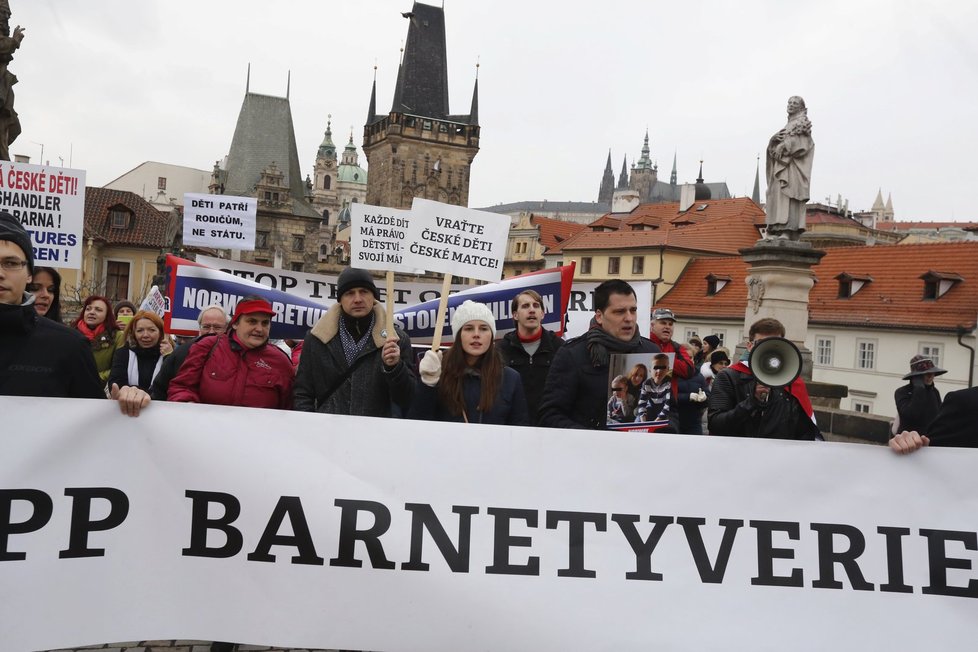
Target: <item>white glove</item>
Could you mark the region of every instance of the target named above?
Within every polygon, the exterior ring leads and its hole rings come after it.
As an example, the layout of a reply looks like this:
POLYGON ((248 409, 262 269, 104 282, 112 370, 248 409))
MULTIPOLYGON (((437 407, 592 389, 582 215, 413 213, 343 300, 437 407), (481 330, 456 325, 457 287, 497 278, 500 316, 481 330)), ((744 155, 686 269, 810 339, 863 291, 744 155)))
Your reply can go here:
POLYGON ((690 401, 699 403, 701 402, 705 402, 708 398, 705 392, 701 389, 695 393, 691 393, 689 397, 690 401))
POLYGON ((422 382, 427 386, 434 387, 438 384, 441 372, 441 365, 442 355, 441 351, 436 352, 431 350, 426 351, 419 364, 419 370, 422 382))

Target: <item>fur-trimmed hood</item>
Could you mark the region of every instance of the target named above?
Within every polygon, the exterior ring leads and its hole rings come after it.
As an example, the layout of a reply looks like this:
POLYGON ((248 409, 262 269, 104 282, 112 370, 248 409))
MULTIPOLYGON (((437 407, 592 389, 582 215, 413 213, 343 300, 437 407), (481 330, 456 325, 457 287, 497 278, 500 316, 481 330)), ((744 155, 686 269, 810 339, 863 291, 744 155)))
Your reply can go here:
MULTIPOLYGON (((335 303, 320 319, 311 330, 310 333, 325 344, 338 335, 342 309, 340 303, 335 303)), ((387 338, 385 332, 386 312, 382 305, 375 302, 373 309, 375 320, 371 335, 375 345, 378 349, 383 348, 387 338)))

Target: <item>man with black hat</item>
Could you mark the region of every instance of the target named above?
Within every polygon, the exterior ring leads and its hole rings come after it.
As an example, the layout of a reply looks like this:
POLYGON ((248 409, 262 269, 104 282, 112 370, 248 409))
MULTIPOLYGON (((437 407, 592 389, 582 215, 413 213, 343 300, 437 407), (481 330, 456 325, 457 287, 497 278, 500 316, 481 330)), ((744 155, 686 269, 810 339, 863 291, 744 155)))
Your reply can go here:
POLYGON ((926 428, 936 417, 941 407, 941 396, 934 384, 935 377, 946 373, 946 370, 937 367, 930 358, 922 355, 915 355, 910 361, 910 372, 902 378, 911 382, 895 390, 894 398, 898 413, 897 431, 916 431, 926 435, 926 428))
POLYGON ((336 295, 338 300, 306 335, 296 376, 293 409, 336 414, 386 417, 406 414, 413 392, 412 350, 407 333, 395 326, 395 333, 388 333, 385 327, 386 317, 375 282, 367 271, 350 267, 343 271, 338 278, 336 295))
POLYGON ((29 235, 18 219, 6 212, 0 212, 0 395, 84 398, 106 398, 97 372, 89 343, 80 333, 52 320, 39 318, 34 309, 34 295, 25 291, 31 281, 34 269, 33 251, 29 235))

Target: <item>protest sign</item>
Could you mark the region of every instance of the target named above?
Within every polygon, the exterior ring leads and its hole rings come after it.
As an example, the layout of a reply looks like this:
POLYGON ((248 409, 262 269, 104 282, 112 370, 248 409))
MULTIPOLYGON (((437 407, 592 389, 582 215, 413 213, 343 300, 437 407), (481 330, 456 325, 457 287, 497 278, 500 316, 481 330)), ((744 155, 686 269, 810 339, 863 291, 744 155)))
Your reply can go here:
POLYGON ((240 250, 254 250, 256 230, 257 198, 206 194, 186 193, 184 200, 184 216, 183 241, 185 245, 240 250))
MULTIPOLYGON (((180 335, 195 335, 198 327, 196 320, 200 310, 212 303, 222 304, 229 313, 243 296, 253 294, 265 297, 276 311, 271 324, 271 337, 301 339, 328 307, 336 303, 336 277, 303 274, 201 256, 197 263, 167 255, 168 298, 171 310, 165 319, 169 333, 180 335), (207 267, 201 262, 215 264, 218 268, 207 267)), ((451 306, 459 305, 465 298, 485 302, 497 317, 497 337, 515 328, 509 309, 510 300, 525 289, 534 289, 542 295, 546 312, 543 326, 560 334, 562 309, 568 305, 573 274, 572 265, 515 277, 496 284, 473 286, 451 296, 451 306)), ((440 291, 435 284, 409 283, 395 286, 394 295, 400 308, 395 309, 394 321, 406 331, 414 343, 431 343, 440 291)))
POLYGON ((672 377, 670 373, 674 363, 675 353, 659 353, 611 354, 608 379, 609 395, 607 406, 606 427, 611 430, 626 430, 636 432, 656 432, 670 425, 670 419, 678 408, 674 402, 676 398, 672 391, 672 377))
MULTIPOLYGON (((470 300, 486 304, 496 319, 496 339, 500 338, 516 328, 511 311, 511 300, 526 290, 534 290, 541 295, 544 313, 541 325, 559 335, 565 333, 562 318, 570 299, 574 267, 569 265, 562 267, 525 274, 495 283, 471 287, 449 295, 445 320, 447 325, 456 308, 466 300, 470 300)), ((413 344, 432 343, 436 324, 439 300, 435 299, 416 305, 398 309, 394 317, 395 322, 411 336, 413 344)), ((442 340, 450 342, 454 339, 454 332, 442 340)))
POLYGON ((6 211, 19 219, 31 236, 34 258, 37 265, 69 269, 80 269, 82 264, 82 250, 85 204, 85 171, 4 161, 0 161, 0 210, 6 211))
POLYGON ((0 453, 0 640, 12 652, 148 639, 203 639, 292 648, 375 650, 793 650, 967 650, 976 638, 978 451, 929 448, 907 457, 876 446, 421 422, 202 405, 153 403, 134 421, 107 401, 0 397, 0 412, 8 416, 0 453))
POLYGON ((303 299, 263 285, 168 254, 166 258, 167 293, 169 309, 164 318, 167 333, 178 335, 196 335, 198 331, 197 317, 202 309, 211 304, 221 305, 230 316, 239 301, 249 295, 261 296, 270 302, 275 313, 272 317, 270 335, 272 339, 302 339, 327 309, 323 304, 303 299))
POLYGON ((504 259, 510 224, 508 216, 456 206, 419 198, 414 198, 411 211, 411 231, 412 239, 408 244, 408 253, 403 260, 406 264, 430 271, 492 282, 502 279, 502 264, 504 259))
POLYGON ((153 312, 162 317, 166 314, 168 302, 166 298, 161 292, 158 287, 154 285, 140 304, 140 310, 145 310, 153 312))
MULTIPOLYGON (((570 296, 565 329, 567 338, 577 337, 586 333, 595 312, 593 305, 593 292, 600 283, 575 281, 570 296)), ((651 297, 653 284, 649 281, 628 281, 636 294, 639 332, 644 336, 648 337, 650 330, 652 304, 651 297)))
POLYGON ((355 202, 351 207, 350 236, 351 266, 358 269, 377 270, 416 274, 423 274, 425 269, 403 264, 403 258, 407 251, 411 239, 410 235, 411 211, 372 206, 355 202))

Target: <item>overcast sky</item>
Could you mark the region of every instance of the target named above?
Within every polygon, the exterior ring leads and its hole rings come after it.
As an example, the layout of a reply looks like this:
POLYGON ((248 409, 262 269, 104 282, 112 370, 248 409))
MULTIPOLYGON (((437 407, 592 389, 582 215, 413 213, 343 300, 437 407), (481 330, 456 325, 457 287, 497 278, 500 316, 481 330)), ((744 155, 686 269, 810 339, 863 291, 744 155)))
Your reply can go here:
MULTIPOLYGON (((701 157, 706 181, 726 181, 734 196, 750 195, 757 160, 771 135, 784 125, 786 98, 797 93, 807 101, 816 147, 812 184, 813 201, 842 195, 854 210, 869 209, 879 189, 892 196, 897 220, 977 220, 975 149, 978 145, 978 3, 967 1, 837 0, 797 3, 770 0, 554 2, 527 0, 446 0, 451 112, 467 114, 478 60, 482 147, 472 166, 470 207, 526 200, 595 201, 609 147, 616 179, 625 155, 630 165, 638 156, 647 127, 660 176, 667 180, 676 152, 680 182, 694 182, 701 157)), ((102 185, 148 159, 209 170, 229 149, 251 62, 251 91, 284 97, 291 69, 291 105, 303 174, 310 173, 330 113, 335 143, 342 148, 352 131, 359 147, 376 63, 379 112, 390 108, 410 0, 290 0, 278 3, 255 0, 10 0, 13 24, 25 25, 27 37, 10 68, 18 77, 16 104, 24 130, 11 152, 45 160, 87 170, 88 185, 102 185)))

